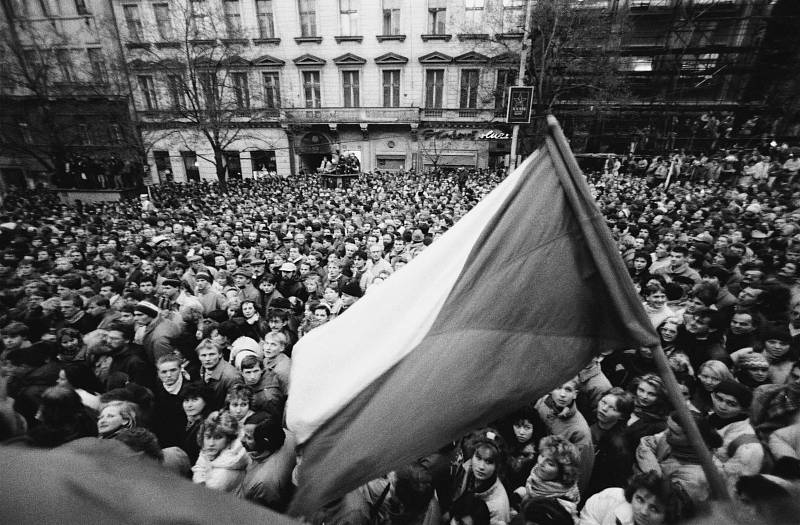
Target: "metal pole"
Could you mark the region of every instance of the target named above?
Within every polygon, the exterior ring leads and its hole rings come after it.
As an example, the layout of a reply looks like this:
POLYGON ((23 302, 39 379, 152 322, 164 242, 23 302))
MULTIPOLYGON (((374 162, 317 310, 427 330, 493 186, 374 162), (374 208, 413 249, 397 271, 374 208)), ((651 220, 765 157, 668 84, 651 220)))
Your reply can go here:
MULTIPOLYGON (((523 38, 521 43, 520 58, 517 79, 517 86, 524 86, 525 66, 526 66, 528 50, 527 44, 530 37, 530 30, 532 11, 534 0, 527 0, 524 24, 523 38)), ((513 127, 509 164, 512 170, 517 167, 517 156, 518 138, 520 125, 516 123, 513 127)))
POLYGON ((659 345, 653 348, 653 355, 658 372, 665 384, 667 394, 676 412, 681 426, 687 434, 697 453, 711 490, 712 499, 726 501, 730 499, 725 479, 715 465, 710 451, 701 437, 698 427, 688 408, 686 401, 681 394, 679 386, 662 347, 659 345))

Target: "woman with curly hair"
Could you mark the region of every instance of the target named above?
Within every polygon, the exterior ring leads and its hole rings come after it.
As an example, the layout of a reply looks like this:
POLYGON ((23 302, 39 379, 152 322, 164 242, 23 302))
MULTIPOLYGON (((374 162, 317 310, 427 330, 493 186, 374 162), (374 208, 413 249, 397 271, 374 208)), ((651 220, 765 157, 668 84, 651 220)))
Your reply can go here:
POLYGON ((244 477, 246 469, 251 460, 238 437, 240 423, 230 412, 224 410, 211 413, 204 423, 202 439, 202 450, 193 468, 193 482, 204 485, 209 488, 226 492, 232 492, 238 489, 244 477))
POLYGON ((685 491, 676 483, 671 482, 668 478, 653 471, 636 475, 632 478, 626 489, 617 487, 609 488, 589 498, 581 512, 577 525, 668 525, 680 523, 694 514, 694 505, 685 491))
POLYGON ((578 486, 578 480, 581 474, 580 455, 578 447, 559 434, 543 437, 539 444, 539 455, 536 463, 532 469, 524 487, 521 487, 514 492, 525 500, 533 498, 555 498, 573 517, 577 516, 577 506, 580 500, 580 494, 578 486))

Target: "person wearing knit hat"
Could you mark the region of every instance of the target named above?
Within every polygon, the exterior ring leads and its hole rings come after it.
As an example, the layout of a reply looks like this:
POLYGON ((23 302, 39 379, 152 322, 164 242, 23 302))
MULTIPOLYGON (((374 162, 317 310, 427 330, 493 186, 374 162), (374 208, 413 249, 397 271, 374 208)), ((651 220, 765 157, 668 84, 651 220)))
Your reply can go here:
POLYGON ((138 314, 142 314, 150 318, 150 319, 145 322, 139 324, 145 324, 149 323, 152 319, 156 318, 160 312, 158 306, 148 301, 140 301, 134 308, 134 314, 136 318, 138 314))
POLYGON ((154 366, 160 356, 174 353, 174 341, 178 340, 182 332, 181 326, 169 319, 161 315, 158 306, 148 301, 140 301, 134 308, 134 320, 137 327, 133 342, 141 345, 144 349, 147 360, 154 366))
POLYGON ((727 477, 737 477, 743 475, 753 475, 759 473, 762 467, 764 456, 764 450, 749 420, 749 410, 753 397, 753 391, 746 386, 736 381, 726 379, 721 381, 712 395, 713 408, 709 421, 723 438, 723 444, 714 451, 714 455, 721 465, 721 469, 727 477))
POLYGON ((769 383, 769 363, 766 356, 760 353, 752 352, 740 357, 737 364, 737 369, 736 378, 743 384, 749 388, 754 389, 763 384, 769 383))

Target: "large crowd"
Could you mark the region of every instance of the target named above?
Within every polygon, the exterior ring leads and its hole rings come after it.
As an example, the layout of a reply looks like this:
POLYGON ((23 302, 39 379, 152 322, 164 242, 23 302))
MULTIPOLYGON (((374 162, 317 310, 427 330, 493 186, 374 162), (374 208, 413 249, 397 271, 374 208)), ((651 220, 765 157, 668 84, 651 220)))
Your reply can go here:
MULTIPOLYGON (((112 203, 67 205, 48 192, 12 192, 6 196, 0 219, 0 363, 0 438, 9 446, 52 449, 80 439, 112 440, 195 482, 285 513, 303 469, 293 434, 283 424, 294 346, 302 336, 339 316, 439 238, 504 177, 504 172, 474 171, 449 175, 432 172, 363 173, 346 189, 325 189, 316 175, 230 182, 224 193, 212 182, 152 185, 149 196, 112 203)), ((703 438, 732 493, 749 502, 766 523, 776 518, 800 478, 800 193, 794 179, 800 165, 787 151, 766 161, 757 151, 732 161, 731 177, 672 156, 665 174, 660 160, 626 169, 620 160, 586 177, 605 217, 703 438)), ((423 458, 360 487, 305 518, 314 523, 414 523, 644 525, 683 523, 706 504, 711 491, 696 450, 675 414, 649 348, 634 348, 596 356, 577 376, 543 396, 423 458)))

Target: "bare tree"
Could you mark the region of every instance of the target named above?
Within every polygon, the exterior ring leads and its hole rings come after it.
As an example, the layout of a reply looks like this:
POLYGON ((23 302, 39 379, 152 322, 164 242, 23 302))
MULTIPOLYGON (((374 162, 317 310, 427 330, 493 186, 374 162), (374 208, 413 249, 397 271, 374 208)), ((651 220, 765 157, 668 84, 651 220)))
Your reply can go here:
POLYGON ((435 133, 429 136, 422 136, 418 142, 420 153, 423 159, 423 166, 425 163, 432 165, 434 170, 438 169, 442 160, 442 155, 446 152, 451 151, 454 146, 453 140, 439 138, 435 133))
MULTIPOLYGON (((239 21, 211 11, 203 11, 205 3, 177 0, 170 3, 172 26, 158 31, 169 31, 168 45, 144 46, 136 58, 129 63, 133 74, 138 76, 146 124, 148 141, 152 142, 167 137, 182 142, 187 149, 194 150, 199 138, 208 145, 212 153, 209 157, 197 155, 214 164, 220 186, 224 189, 229 173, 225 152, 238 141, 245 140, 262 144, 267 149, 274 149, 274 145, 252 130, 262 122, 278 117, 280 104, 277 93, 267 99, 263 91, 251 88, 251 63, 241 56, 246 44, 239 21), (156 100, 157 89, 155 81, 166 87, 168 108, 161 108, 156 100)), ((128 33, 128 42, 141 37, 128 33)))
POLYGON ((88 142, 94 151, 104 150, 108 154, 138 156, 141 146, 138 131, 129 117, 127 99, 129 93, 119 54, 100 47, 86 47, 87 35, 91 35, 88 41, 113 42, 114 34, 104 33, 104 25, 98 22, 98 16, 67 22, 56 17, 29 16, 27 3, 8 0, 0 0, 0 93, 6 106, 0 117, 0 153, 34 160, 44 170, 58 177, 63 176, 70 153, 89 151, 88 142), (90 121, 79 117, 90 107, 100 108, 107 118, 90 121))

